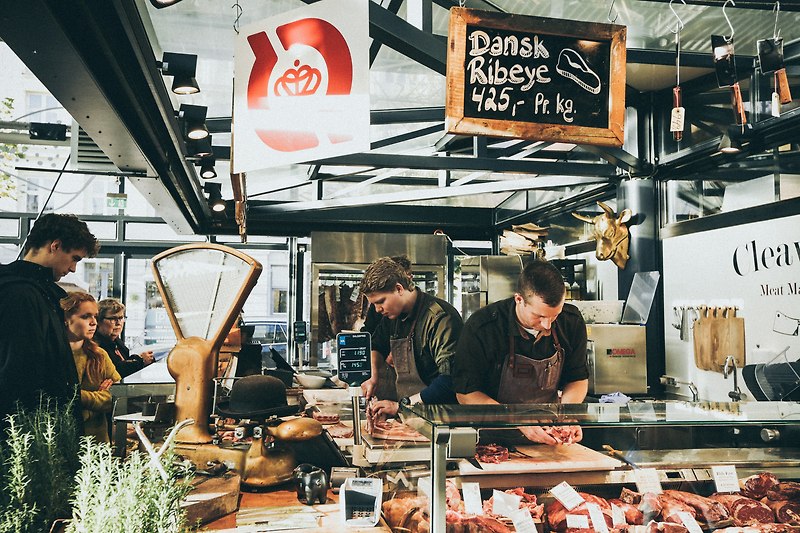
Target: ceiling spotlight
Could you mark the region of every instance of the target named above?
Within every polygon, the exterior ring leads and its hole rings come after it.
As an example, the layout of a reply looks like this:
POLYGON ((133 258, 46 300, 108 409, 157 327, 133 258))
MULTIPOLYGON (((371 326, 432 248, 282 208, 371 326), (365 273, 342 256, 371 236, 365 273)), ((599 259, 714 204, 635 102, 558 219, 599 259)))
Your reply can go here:
POLYGON ((205 157, 209 157, 213 156, 212 140, 212 136, 209 135, 201 139, 189 139, 186 143, 188 155, 189 157, 201 159, 205 157))
POLYGON ((209 205, 212 211, 219 213, 225 211, 225 202, 222 198, 221 191, 221 183, 208 183, 204 184, 203 189, 208 195, 209 205))
POLYGON ((185 104, 181 104, 178 114, 178 118, 182 120, 185 138, 195 140, 206 138, 209 134, 205 121, 206 119, 207 107, 185 104))
POLYGON ((200 174, 201 178, 206 179, 212 179, 217 177, 217 174, 215 170, 215 158, 212 156, 205 156, 200 161, 200 174))
POLYGON ((719 149, 722 153, 727 154, 735 154, 741 152, 741 145, 738 139, 733 137, 727 132, 723 135, 719 145, 719 149))
POLYGON ((150 0, 151 5, 158 9, 165 8, 180 2, 182 0, 150 0))
POLYGON ((174 76, 173 80, 172 91, 177 94, 181 95, 199 93, 200 89, 195 78, 196 73, 197 55, 166 52, 164 52, 161 62, 156 62, 164 75, 174 76))

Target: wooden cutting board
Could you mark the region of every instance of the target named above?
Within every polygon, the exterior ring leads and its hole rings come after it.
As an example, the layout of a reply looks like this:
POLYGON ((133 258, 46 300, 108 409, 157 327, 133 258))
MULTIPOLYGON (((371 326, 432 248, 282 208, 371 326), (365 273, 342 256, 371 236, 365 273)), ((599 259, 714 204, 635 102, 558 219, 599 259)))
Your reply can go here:
POLYGON ((746 364, 745 355, 745 339, 744 318, 732 316, 722 316, 721 308, 712 308, 705 311, 701 310, 699 318, 694 322, 694 353, 696 367, 702 370, 709 370, 722 373, 726 357, 730 355, 734 356, 737 368, 741 368, 746 364))
POLYGON ((621 461, 576 443, 571 444, 551 446, 547 445, 521 445, 515 447, 521 452, 531 457, 522 457, 512 454, 510 460, 499 463, 480 463, 484 470, 478 469, 464 459, 459 461, 459 473, 465 475, 553 472, 612 470, 623 465, 621 461))

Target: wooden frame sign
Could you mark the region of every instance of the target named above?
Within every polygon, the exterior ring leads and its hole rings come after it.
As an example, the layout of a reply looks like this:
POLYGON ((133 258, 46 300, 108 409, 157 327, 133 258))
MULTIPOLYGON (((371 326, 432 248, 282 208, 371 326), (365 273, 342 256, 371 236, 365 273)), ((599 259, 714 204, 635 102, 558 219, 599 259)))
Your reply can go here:
POLYGON ((624 140, 626 64, 626 26, 593 23, 491 12, 454 7, 450 12, 447 70, 446 119, 448 133, 478 135, 621 147, 624 140))

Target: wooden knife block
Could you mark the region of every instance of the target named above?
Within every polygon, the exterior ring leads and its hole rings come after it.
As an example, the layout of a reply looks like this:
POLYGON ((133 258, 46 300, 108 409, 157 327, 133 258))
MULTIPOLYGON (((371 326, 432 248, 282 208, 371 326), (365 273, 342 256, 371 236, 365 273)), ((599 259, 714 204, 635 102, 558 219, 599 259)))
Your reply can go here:
POLYGON ((696 367, 702 370, 709 370, 722 373, 723 371, 726 357, 730 355, 734 356, 736 367, 741 369, 745 364, 745 340, 744 317, 714 317, 702 316, 694 321, 694 354, 696 367))

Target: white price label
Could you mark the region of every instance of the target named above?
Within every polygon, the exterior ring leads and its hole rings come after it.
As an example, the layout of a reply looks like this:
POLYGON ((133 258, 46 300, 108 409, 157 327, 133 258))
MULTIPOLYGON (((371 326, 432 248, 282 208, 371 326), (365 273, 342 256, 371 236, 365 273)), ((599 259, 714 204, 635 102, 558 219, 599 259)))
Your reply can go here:
POLYGON ((623 509, 617 505, 611 504, 612 516, 612 522, 613 526, 626 525, 627 523, 623 509))
POLYGON ((589 515, 591 520, 593 529, 598 533, 608 533, 607 525, 603 514, 599 506, 595 503, 588 502, 587 507, 589 511, 589 515))
POLYGON ((689 533, 703 533, 702 529, 699 525, 695 519, 690 513, 684 511, 680 511, 677 513, 684 526, 688 529, 689 533))
POLYGON ((520 508, 521 496, 514 494, 510 494, 496 490, 493 490, 493 508, 492 510, 493 514, 509 517, 513 513, 520 508))
POLYGON ((633 471, 638 492, 643 493, 652 492, 650 493, 661 494, 662 489, 657 470, 653 468, 641 468, 633 471))
POLYGON ((465 505, 465 512, 468 514, 479 515, 483 515, 483 506, 480 491, 479 483, 475 482, 463 482, 462 487, 463 497, 465 505))
POLYGON ((740 489, 735 465, 716 465, 712 467, 712 475, 716 487, 716 491, 721 493, 732 492, 738 492, 740 489))
POLYGON ((567 514, 566 519, 567 529, 589 529, 589 518, 585 515, 579 515, 567 514))
POLYGON ((550 489, 551 494, 568 510, 571 510, 584 502, 584 499, 565 481, 550 489))
POLYGON ((684 130, 685 113, 685 107, 676 107, 672 109, 670 121, 670 132, 676 132, 684 130))
POLYGON ((781 106, 779 96, 777 92, 773 92, 771 100, 771 116, 779 117, 781 113, 781 106))
POLYGON ((512 520, 516 533, 537 533, 537 529, 529 510, 524 508, 513 512, 509 517, 512 520))

